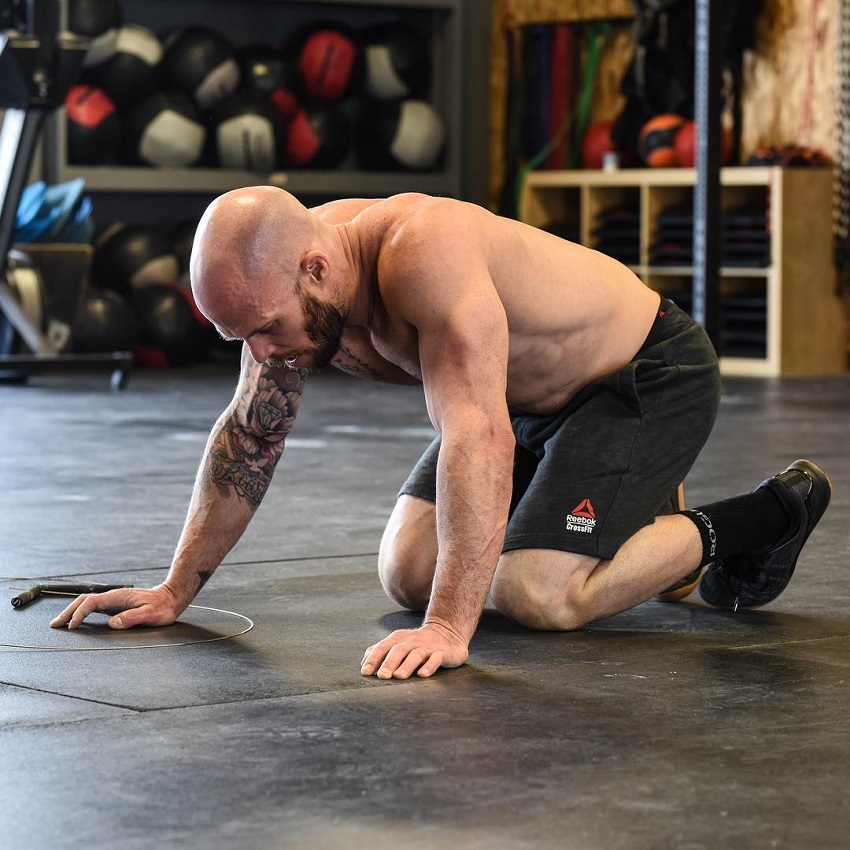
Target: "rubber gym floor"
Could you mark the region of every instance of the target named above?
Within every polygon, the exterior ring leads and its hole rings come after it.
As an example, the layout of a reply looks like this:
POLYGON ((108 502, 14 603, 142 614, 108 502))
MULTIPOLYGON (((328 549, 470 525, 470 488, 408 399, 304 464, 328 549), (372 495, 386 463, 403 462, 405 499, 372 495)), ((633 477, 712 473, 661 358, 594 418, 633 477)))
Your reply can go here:
POLYGON ((848 847, 850 824, 847 786, 850 775, 850 584, 848 564, 850 378, 726 379, 718 426, 686 483, 686 502, 695 505, 747 491, 800 456, 822 464, 835 485, 832 505, 807 545, 789 589, 768 608, 734 614, 709 609, 696 594, 681 603, 651 602, 573 633, 532 633, 486 610, 465 667, 427 679, 388 683, 359 676, 363 650, 392 629, 419 623, 384 597, 376 575, 376 551, 399 484, 432 435, 420 389, 374 385, 333 373, 313 378, 275 480, 250 529, 178 624, 169 628, 110 633, 100 615, 76 633, 47 628, 66 600, 48 595, 17 611, 8 600, 38 579, 153 584, 163 578, 179 533, 207 432, 233 392, 235 366, 216 364, 177 373, 135 372, 125 392, 111 392, 105 375, 41 376, 22 386, 0 386, 0 585, 6 598, 0 616, 0 847, 14 850, 181 847, 272 850, 276 848, 578 848, 582 850, 848 847))

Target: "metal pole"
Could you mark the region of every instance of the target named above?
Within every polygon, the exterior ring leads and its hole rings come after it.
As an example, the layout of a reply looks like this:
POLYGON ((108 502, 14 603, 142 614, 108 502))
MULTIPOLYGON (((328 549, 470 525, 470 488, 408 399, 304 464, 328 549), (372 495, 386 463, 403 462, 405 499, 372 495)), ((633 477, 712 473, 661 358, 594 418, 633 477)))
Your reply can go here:
POLYGON ((720 335, 720 142, 721 126, 720 106, 722 50, 720 20, 721 0, 696 0, 695 65, 695 119, 697 127, 696 168, 696 181, 694 197, 693 241, 694 255, 692 315, 702 324, 715 347, 719 351, 720 335))

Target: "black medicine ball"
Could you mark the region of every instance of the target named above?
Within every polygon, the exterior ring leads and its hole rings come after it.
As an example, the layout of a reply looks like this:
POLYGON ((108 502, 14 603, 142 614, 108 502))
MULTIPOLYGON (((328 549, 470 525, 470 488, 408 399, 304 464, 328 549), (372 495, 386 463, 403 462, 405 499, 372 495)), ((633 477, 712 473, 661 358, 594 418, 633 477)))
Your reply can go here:
POLYGON ((142 163, 159 167, 186 167, 195 164, 203 154, 207 131, 201 115, 189 97, 179 92, 159 92, 132 109, 127 116, 124 134, 124 160, 129 163, 142 163))
POLYGON ((155 91, 159 85, 160 62, 162 58, 162 47, 158 38, 154 33, 143 27, 135 25, 126 25, 119 30, 114 54, 112 58, 92 69, 89 76, 91 82, 106 91, 120 108, 128 107, 143 100, 155 91))
POLYGON ((65 110, 67 118, 67 142, 69 163, 76 165, 100 165, 112 162, 116 159, 121 132, 121 124, 115 104, 103 90, 90 86, 76 85, 71 87, 65 101, 65 110))
POLYGON ((77 353, 104 353, 114 351, 130 351, 135 344, 137 331, 135 316, 127 300, 116 292, 110 289, 92 287, 85 292, 82 302, 72 324, 71 341, 73 351, 77 353))
POLYGON ((414 28, 405 24, 384 24, 368 30, 364 37, 364 50, 365 72, 364 92, 371 97, 382 100, 422 96, 426 93, 430 79, 430 47, 428 41, 414 28))
POLYGON ((129 299, 134 289, 155 283, 175 281, 179 276, 179 261, 173 250, 169 236, 159 228, 141 224, 129 224, 119 223, 105 231, 96 242, 92 263, 91 275, 94 285, 115 290, 129 299))
POLYGON ((219 164, 224 168, 239 169, 263 173, 272 172, 278 167, 286 133, 282 118, 273 106, 256 95, 245 92, 237 92, 216 106, 211 112, 216 153, 219 164))
POLYGON ((233 93, 239 87, 240 73, 233 46, 227 38, 208 27, 194 26, 178 32, 166 41, 163 62, 163 72, 166 85, 190 96, 203 111, 209 109, 233 93))
POLYGON ((319 26, 307 34, 298 53, 297 68, 307 97, 320 101, 334 102, 358 91, 362 85, 363 75, 363 55, 362 48, 353 35, 344 29, 333 26, 319 26))
POLYGON ((324 106, 312 105, 298 111, 289 127, 289 135, 283 159, 285 166, 318 169, 333 169, 339 166, 346 157, 352 145, 353 129, 349 118, 341 108, 331 105, 324 106))
POLYGON ((239 49, 237 55, 241 76, 241 87, 247 91, 253 92, 269 100, 281 114, 285 122, 291 121, 300 106, 301 97, 298 73, 294 62, 287 59, 281 51, 266 45, 249 45, 239 49))
POLYGON ((190 292, 174 284, 152 284, 136 291, 131 301, 138 325, 138 334, 134 357, 140 365, 157 368, 177 367, 194 364, 204 358, 208 349, 208 322, 196 308, 190 292))
POLYGON ((119 28, 123 25, 123 16, 120 0, 70 0, 68 7, 68 28, 71 33, 90 38, 90 44, 83 61, 83 67, 91 67, 103 63, 114 55, 119 28))
POLYGON ((400 101, 374 102, 364 109, 358 122, 357 145, 358 161, 365 170, 426 170, 435 166, 444 146, 445 138, 445 126, 439 113, 428 102, 413 99, 400 101))

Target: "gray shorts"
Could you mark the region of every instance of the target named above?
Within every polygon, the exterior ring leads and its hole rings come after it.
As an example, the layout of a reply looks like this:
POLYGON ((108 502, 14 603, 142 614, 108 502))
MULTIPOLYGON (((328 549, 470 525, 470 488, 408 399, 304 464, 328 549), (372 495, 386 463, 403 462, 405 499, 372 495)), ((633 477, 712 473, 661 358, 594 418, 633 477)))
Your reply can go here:
MULTIPOLYGON (((670 300, 664 299, 644 345, 629 364, 584 388, 565 408, 555 414, 541 416, 524 414, 511 417, 516 440, 513 495, 503 550, 550 549, 610 559, 624 542, 661 513, 670 513, 671 497, 688 473, 711 432, 719 406, 720 378, 715 350, 701 326, 670 300)), ((426 450, 398 494, 409 495, 436 502, 436 473, 440 444, 439 437, 426 450)))

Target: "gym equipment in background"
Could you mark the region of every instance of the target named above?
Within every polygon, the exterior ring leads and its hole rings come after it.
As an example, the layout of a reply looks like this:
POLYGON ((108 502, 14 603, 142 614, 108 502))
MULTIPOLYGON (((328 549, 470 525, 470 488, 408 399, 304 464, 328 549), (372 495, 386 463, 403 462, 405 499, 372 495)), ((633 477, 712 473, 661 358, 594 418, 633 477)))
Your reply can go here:
POLYGON ((209 114, 212 127, 212 139, 217 163, 225 168, 240 169, 254 172, 265 173, 274 171, 280 162, 281 154, 285 147, 286 131, 283 119, 272 104, 257 94, 242 91, 230 95, 211 109, 209 114))
POLYGON ((426 95, 430 81, 431 69, 428 40, 413 27, 405 24, 387 23, 368 29, 363 38, 365 71, 364 92, 370 97, 381 100, 422 98, 426 95))
POLYGON ((5 110, 0 128, 0 289, 0 312, 14 328, 30 353, 0 354, 0 373, 24 380, 34 374, 52 371, 71 371, 106 369, 112 374, 112 387, 124 387, 133 363, 132 352, 126 351, 87 355, 65 354, 27 316, 8 283, 9 257, 19 203, 28 180, 35 151, 47 116, 60 104, 76 79, 89 46, 89 40, 67 32, 67 6, 64 0, 27 0, 24 30, 0 33, 0 79, 4 80, 0 94, 0 107, 5 110))
POLYGON ((68 9, 68 27, 70 32, 88 39, 90 43, 82 63, 85 68, 99 65, 114 56, 119 31, 123 22, 123 12, 120 0, 69 0, 68 9))
POLYGON ((353 34, 338 26, 317 26, 307 34, 298 52, 297 67, 307 96, 318 101, 335 102, 359 91, 363 81, 364 69, 362 48, 353 34))
POLYGON ((299 109, 289 126, 288 136, 283 156, 283 164, 287 167, 299 167, 317 169, 332 169, 338 167, 347 156, 352 145, 353 135, 353 127, 351 121, 345 111, 337 105, 312 105, 299 109))
POLYGON ((433 106, 426 101, 412 99, 400 101, 376 101, 366 106, 360 116, 357 151, 359 164, 366 170, 426 170, 434 168, 443 150, 446 132, 442 118, 433 106))
POLYGON ((186 167, 196 164, 204 153, 207 134, 204 118, 191 99, 181 92, 158 92, 135 106, 126 114, 121 149, 121 160, 128 164, 145 164, 157 167, 186 167))
POLYGON ((207 27, 193 26, 179 31, 165 40, 165 50, 162 60, 163 78, 167 87, 183 92, 193 98, 197 106, 203 110, 209 109, 235 92, 240 82, 240 70, 233 47, 224 36, 207 27))
POLYGON ((71 87, 65 100, 65 108, 67 119, 67 153, 69 163, 77 165, 101 165, 114 162, 117 158, 118 147, 121 136, 121 125, 116 105, 106 92, 96 87, 78 84, 71 87))
POLYGON ((114 290, 130 300, 135 289, 154 283, 172 282, 180 277, 179 259, 173 248, 169 235, 160 228, 138 223, 117 223, 104 232, 96 241, 91 273, 93 285, 114 290))
POLYGON ((160 82, 160 64, 163 54, 161 43, 156 34, 144 27, 132 24, 123 26, 118 32, 114 55, 107 61, 89 70, 85 76, 86 80, 103 89, 120 108, 126 108, 138 103, 158 90, 160 82))

